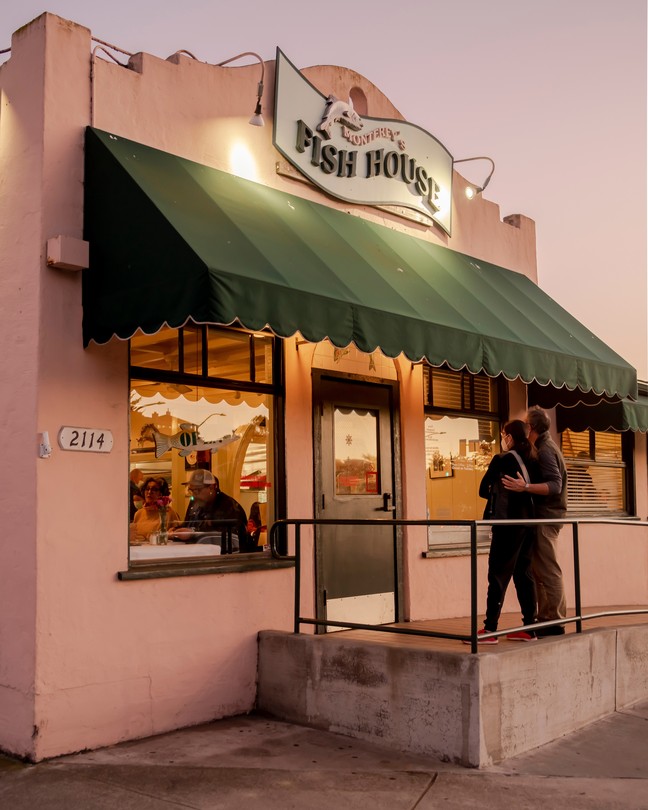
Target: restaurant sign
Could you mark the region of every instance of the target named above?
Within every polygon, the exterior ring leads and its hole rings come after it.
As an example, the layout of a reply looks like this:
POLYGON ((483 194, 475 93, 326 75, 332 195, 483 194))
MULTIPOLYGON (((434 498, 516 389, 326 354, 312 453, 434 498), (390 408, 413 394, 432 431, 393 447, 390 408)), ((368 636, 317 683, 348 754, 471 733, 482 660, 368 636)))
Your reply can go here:
POLYGON ((330 195, 349 202, 371 205, 404 207, 415 210, 427 220, 432 220, 450 235, 451 229, 451 210, 452 156, 436 138, 416 125, 402 121, 361 116, 354 108, 351 100, 320 93, 285 56, 281 50, 277 49, 273 143, 278 150, 297 170, 330 195))

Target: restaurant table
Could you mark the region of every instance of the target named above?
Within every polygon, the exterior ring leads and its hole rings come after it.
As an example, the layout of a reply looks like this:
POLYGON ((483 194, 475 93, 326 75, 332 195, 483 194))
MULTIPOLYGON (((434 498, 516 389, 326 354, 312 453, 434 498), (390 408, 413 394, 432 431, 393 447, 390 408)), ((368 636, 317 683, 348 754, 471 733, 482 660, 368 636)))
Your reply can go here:
POLYGON ((221 549, 219 545, 205 544, 189 544, 173 542, 166 545, 151 545, 147 544, 130 546, 130 559, 133 561, 141 561, 145 560, 149 561, 206 556, 211 556, 220 555, 221 549))

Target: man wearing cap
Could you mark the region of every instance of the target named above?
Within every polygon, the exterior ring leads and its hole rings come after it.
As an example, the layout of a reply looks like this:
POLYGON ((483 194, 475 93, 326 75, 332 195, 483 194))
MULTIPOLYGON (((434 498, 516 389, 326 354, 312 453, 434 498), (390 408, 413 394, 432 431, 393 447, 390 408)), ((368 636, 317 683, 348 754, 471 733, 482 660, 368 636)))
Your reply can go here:
POLYGON ((209 470, 198 469, 191 473, 190 480, 183 485, 187 486, 192 498, 186 514, 184 523, 175 530, 182 539, 191 541, 195 534, 195 542, 213 541, 217 537, 219 542, 226 530, 221 522, 235 520, 236 524, 232 525, 232 552, 248 551, 247 517, 245 511, 237 501, 220 490, 219 481, 209 470))

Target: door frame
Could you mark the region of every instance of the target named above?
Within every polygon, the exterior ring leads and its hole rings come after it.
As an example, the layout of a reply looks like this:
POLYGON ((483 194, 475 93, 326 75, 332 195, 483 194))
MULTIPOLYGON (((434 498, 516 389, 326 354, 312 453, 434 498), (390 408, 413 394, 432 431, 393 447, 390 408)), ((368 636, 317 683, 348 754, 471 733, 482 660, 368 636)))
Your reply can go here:
MULTIPOLYGON (((313 491, 314 495, 313 514, 316 519, 320 517, 323 490, 322 473, 322 424, 323 406, 322 383, 329 382, 361 386, 367 388, 374 386, 387 391, 390 403, 392 446, 392 465, 394 517, 401 517, 403 504, 401 458, 400 399, 400 390, 399 381, 353 374, 335 372, 322 369, 312 369, 313 432, 313 491)), ((403 598, 404 590, 403 567, 403 527, 398 525, 395 529, 396 543, 395 575, 395 621, 403 621, 404 613, 403 598)), ((315 526, 314 539, 315 570, 314 575, 315 599, 315 614, 318 621, 326 618, 326 610, 321 582, 322 560, 322 544, 320 527, 315 526)), ((316 633, 326 633, 326 628, 317 626, 316 633)))

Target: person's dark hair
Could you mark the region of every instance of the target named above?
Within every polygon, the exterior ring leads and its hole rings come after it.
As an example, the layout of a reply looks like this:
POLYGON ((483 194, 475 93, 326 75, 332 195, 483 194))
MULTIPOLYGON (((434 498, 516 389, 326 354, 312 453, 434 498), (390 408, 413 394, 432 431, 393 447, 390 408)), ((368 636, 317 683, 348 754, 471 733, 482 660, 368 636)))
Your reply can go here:
POLYGON ((250 508, 250 518, 257 526, 261 526, 262 522, 259 502, 255 501, 250 508))
POLYGON ((513 440, 513 445, 510 449, 516 450, 522 457, 527 458, 533 455, 533 448, 527 437, 527 429, 525 423, 520 420, 511 420, 504 425, 503 429, 503 433, 510 435, 513 440))
POLYGON ((148 477, 140 487, 140 491, 144 494, 148 486, 151 482, 156 484, 160 490, 160 496, 169 496, 170 492, 168 484, 166 480, 162 477, 148 477))
POLYGON ((532 406, 527 412, 527 422, 532 430, 539 435, 548 431, 551 425, 551 421, 547 413, 543 409, 538 406, 532 406))

